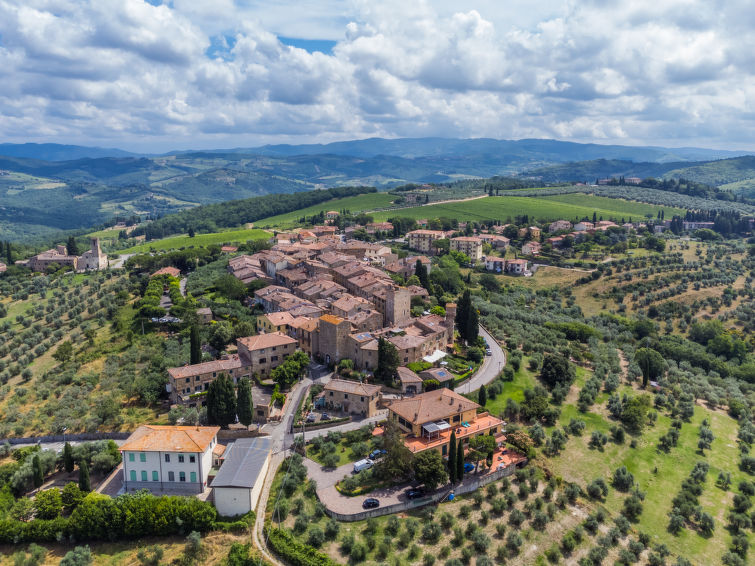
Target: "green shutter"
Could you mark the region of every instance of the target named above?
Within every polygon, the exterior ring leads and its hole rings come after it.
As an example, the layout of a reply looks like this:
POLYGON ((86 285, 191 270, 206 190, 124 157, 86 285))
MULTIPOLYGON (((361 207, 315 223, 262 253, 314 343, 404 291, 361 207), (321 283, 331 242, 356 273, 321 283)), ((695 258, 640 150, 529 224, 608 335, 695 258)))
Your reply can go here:
POLYGON ((159 476, 158 472, 153 470, 152 473, 152 480, 155 481, 159 481, 159 476))
POLYGON ((190 480, 192 483, 196 483, 197 481, 197 477, 196 472, 190 472, 190 480))
POLYGON ((134 482, 137 480, 136 472, 135 470, 131 470, 130 473, 130 480, 134 482))
POLYGON ((148 481, 148 477, 147 472, 146 470, 142 470, 141 473, 141 481, 145 482, 148 481))
POLYGON ((130 462, 134 462, 135 460, 135 454, 133 453, 129 453, 129 460, 130 462))

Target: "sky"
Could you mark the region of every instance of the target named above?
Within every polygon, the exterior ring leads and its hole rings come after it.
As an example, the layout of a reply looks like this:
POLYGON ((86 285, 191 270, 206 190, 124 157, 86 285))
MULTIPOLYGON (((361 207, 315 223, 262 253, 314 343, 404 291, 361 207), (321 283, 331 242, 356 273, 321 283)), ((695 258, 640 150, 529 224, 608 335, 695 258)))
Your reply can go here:
POLYGON ((583 142, 749 149, 755 132, 755 11, 748 0, 467 0, 463 2, 442 0, 269 0, 0 0, 0 142, 51 142, 114 147, 143 152, 196 148, 251 147, 267 143, 316 143, 373 137, 548 138, 583 142))

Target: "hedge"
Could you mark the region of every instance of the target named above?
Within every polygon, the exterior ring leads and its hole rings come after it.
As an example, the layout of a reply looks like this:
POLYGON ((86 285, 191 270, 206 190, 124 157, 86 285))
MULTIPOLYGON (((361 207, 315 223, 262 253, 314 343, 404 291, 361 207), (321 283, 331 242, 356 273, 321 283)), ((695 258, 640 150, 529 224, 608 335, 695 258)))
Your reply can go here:
POLYGON ((188 533, 192 531, 207 532, 216 525, 217 513, 212 505, 192 497, 168 496, 157 497, 143 491, 114 498, 95 493, 88 494, 67 519, 62 517, 51 520, 34 519, 28 522, 7 519, 0 521, 0 544, 17 544, 35 542, 49 542, 58 540, 60 536, 70 537, 77 541, 96 540, 115 540, 148 536, 163 536, 188 533))
POLYGON ((268 527, 266 531, 268 543, 274 552, 287 563, 293 566, 334 566, 337 564, 327 556, 314 548, 300 542, 289 532, 279 528, 268 527))

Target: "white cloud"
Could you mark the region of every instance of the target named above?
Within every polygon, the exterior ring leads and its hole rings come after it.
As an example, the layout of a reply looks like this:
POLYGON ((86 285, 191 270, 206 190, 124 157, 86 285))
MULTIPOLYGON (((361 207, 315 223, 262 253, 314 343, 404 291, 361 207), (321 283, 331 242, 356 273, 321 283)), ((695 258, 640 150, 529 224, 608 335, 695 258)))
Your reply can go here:
POLYGON ((253 0, 176 0, 157 6, 138 0, 0 0, 0 129, 6 141, 51 141, 112 144, 131 148, 158 149, 256 144, 271 141, 326 141, 366 136, 551 137, 577 140, 731 147, 751 143, 755 15, 745 1, 665 0, 546 2, 476 0, 460 8, 457 2, 292 1, 264 2, 253 0), (277 36, 338 40, 332 53, 309 52, 282 44, 277 36))

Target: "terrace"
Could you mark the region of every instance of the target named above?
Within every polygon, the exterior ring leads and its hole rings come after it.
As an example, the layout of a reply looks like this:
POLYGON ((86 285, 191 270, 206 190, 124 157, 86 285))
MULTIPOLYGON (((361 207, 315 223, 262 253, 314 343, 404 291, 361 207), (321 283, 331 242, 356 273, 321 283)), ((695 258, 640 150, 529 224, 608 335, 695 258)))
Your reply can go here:
MULTIPOLYGON (((484 434, 493 429, 497 429, 503 425, 503 421, 485 412, 477 415, 476 419, 468 424, 468 426, 459 425, 445 427, 429 426, 436 423, 428 423, 429 431, 426 436, 419 437, 413 436, 408 436, 404 441, 406 446, 411 452, 416 453, 435 448, 448 444, 452 432, 455 432, 457 440, 467 439, 482 433, 484 434)), ((505 436, 500 432, 494 436, 499 443, 505 441, 505 436)))

